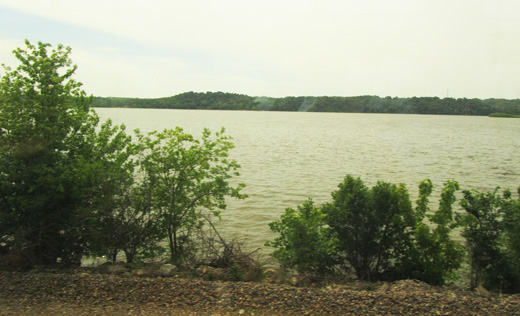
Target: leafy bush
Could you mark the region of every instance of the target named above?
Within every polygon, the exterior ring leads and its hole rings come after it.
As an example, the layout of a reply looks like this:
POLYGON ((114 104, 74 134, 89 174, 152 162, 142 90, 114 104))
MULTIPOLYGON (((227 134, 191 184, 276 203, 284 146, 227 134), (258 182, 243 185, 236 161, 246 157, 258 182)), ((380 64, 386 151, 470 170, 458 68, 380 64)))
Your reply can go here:
POLYGON ((466 245, 469 256, 471 271, 471 286, 475 287, 481 284, 487 288, 509 292, 520 292, 520 270, 520 201, 512 199, 510 191, 505 190, 501 196, 496 188, 493 192, 463 191, 464 197, 460 204, 467 213, 459 216, 459 221, 463 226, 462 236, 466 239, 466 245))
POLYGON ((182 128, 178 127, 174 129, 167 129, 161 132, 154 131, 145 135, 137 133, 138 140, 137 145, 141 154, 138 163, 140 172, 146 176, 150 183, 150 195, 153 201, 151 208, 157 214, 162 237, 168 240, 170 259, 171 263, 180 264, 190 252, 187 247, 192 241, 194 234, 204 225, 204 212, 208 212, 219 219, 220 212, 227 207, 226 196, 241 199, 248 197, 240 191, 246 186, 242 182, 233 187, 228 180, 234 176, 238 176, 240 165, 234 160, 229 158, 229 151, 235 147, 230 136, 225 135, 224 127, 213 135, 208 129, 204 129, 201 138, 197 139, 191 135, 184 132, 182 128))
POLYGON ((429 202, 428 198, 432 191, 433 186, 430 180, 426 179, 420 183, 419 190, 419 197, 416 204, 416 224, 414 232, 414 240, 413 245, 402 261, 396 272, 396 278, 411 278, 421 280, 434 285, 442 285, 448 280, 453 280, 457 278, 455 271, 460 267, 463 256, 463 252, 460 244, 451 239, 451 232, 455 225, 455 217, 453 213, 452 206, 456 200, 455 193, 459 187, 457 182, 453 181, 449 181, 444 184, 444 188, 442 192, 439 208, 434 214, 430 214, 429 202), (425 216, 429 219, 429 225, 424 222, 425 216))
POLYGON ((361 179, 347 176, 339 186, 339 190, 332 193, 332 202, 323 205, 323 211, 326 215, 325 221, 329 228, 331 235, 338 241, 337 254, 343 265, 354 270, 357 278, 363 280, 373 280, 381 278, 385 274, 389 274, 411 246, 413 229, 415 225, 415 219, 408 192, 404 185, 396 185, 380 181, 370 190, 361 179))
POLYGON ((455 192, 458 188, 458 183, 454 181, 445 182, 438 211, 430 215, 428 198, 432 191, 433 186, 430 180, 424 180, 420 186, 420 194, 415 211, 412 207, 408 191, 404 185, 397 185, 380 181, 373 188, 368 188, 361 179, 347 176, 339 186, 339 190, 332 193, 332 201, 317 209, 310 199, 295 210, 289 207, 279 220, 269 224, 272 230, 281 234, 273 241, 266 244, 277 248, 272 254, 285 268, 294 268, 301 273, 311 273, 319 275, 337 270, 348 271, 352 270, 358 279, 366 280, 414 278, 433 284, 442 284, 455 276, 454 272, 460 265, 463 253, 460 245, 451 239, 450 235, 454 225, 454 218, 452 206, 455 201, 455 192), (424 220, 427 216, 431 225, 427 225, 424 220))
POLYGON ((24 259, 29 267, 36 264, 55 264, 59 261, 64 264, 79 265, 82 255, 89 252, 95 232, 93 225, 98 217, 97 210, 105 205, 114 188, 121 179, 117 174, 125 162, 126 135, 118 127, 114 128, 108 123, 98 126, 99 118, 90 109, 91 100, 81 88, 81 84, 73 79, 76 69, 69 57, 71 48, 59 45, 52 50, 49 44, 40 43, 36 46, 26 41, 26 49, 19 48, 13 51, 20 64, 15 70, 5 67, 0 83, 0 244, 4 244, 10 255, 17 253, 24 259))
POLYGON ((324 215, 319 208, 315 207, 312 200, 308 199, 303 205, 297 207, 297 209, 287 208, 279 220, 269 223, 271 230, 281 234, 273 241, 265 244, 277 249, 271 255, 278 260, 284 268, 294 268, 299 272, 303 274, 324 274, 331 273, 335 263, 333 256, 335 249, 335 240, 328 235, 324 220, 324 215))

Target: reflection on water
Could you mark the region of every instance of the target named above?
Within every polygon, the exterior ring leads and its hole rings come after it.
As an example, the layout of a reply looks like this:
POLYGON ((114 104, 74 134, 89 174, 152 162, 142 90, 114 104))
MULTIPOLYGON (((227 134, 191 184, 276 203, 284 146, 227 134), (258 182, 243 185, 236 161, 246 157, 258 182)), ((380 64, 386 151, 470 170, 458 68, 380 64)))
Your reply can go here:
POLYGON ((491 190, 498 186, 515 190, 520 184, 520 120, 482 117, 329 113, 213 111, 130 109, 96 109, 102 120, 110 118, 117 124, 124 123, 129 131, 138 128, 144 132, 179 126, 198 137, 205 126, 216 132, 223 126, 234 139, 236 147, 230 155, 242 165, 240 181, 247 184, 248 199, 241 201, 230 201, 219 225, 225 236, 245 239, 249 248, 262 247, 265 241, 274 238, 266 224, 280 217, 286 207, 294 207, 310 197, 319 203, 329 200, 331 193, 348 173, 360 177, 370 186, 381 180, 406 184, 414 200, 419 182, 429 177, 436 187, 435 197, 440 194, 439 189, 445 180, 456 179, 463 189, 491 190))

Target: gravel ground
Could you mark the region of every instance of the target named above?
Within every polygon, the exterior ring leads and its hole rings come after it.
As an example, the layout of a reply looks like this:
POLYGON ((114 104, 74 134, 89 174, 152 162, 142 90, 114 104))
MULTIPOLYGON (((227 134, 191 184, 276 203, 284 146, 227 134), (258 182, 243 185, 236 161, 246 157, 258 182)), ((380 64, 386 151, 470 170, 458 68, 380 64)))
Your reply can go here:
POLYGON ((120 276, 77 272, 73 273, 28 273, 0 272, 0 315, 270 315, 520 315, 520 295, 481 294, 454 288, 430 286, 421 282, 411 280, 373 285, 374 290, 362 289, 354 283, 350 285, 331 285, 323 287, 298 287, 261 283, 206 281, 194 279, 152 277, 120 276))

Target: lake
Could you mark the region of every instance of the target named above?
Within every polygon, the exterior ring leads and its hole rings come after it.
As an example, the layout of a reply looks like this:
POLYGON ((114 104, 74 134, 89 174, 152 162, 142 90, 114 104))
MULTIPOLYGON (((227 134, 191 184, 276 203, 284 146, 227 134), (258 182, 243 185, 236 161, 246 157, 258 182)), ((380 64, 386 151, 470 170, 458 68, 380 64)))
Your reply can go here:
MULTIPOLYGON (((436 189, 432 200, 438 198, 443 182, 452 179, 457 180, 463 189, 492 190, 498 186, 515 191, 520 184, 520 119, 460 116, 338 113, 224 111, 144 109, 96 108, 97 112, 103 121, 110 118, 117 124, 125 123, 128 131, 138 128, 143 132, 179 127, 199 138, 205 126, 215 132, 222 127, 233 137, 236 147, 230 155, 242 165, 239 181, 247 184, 245 192, 250 197, 242 201, 229 200, 228 207, 222 214, 222 220, 218 225, 225 237, 235 237, 245 242, 248 249, 262 248, 265 241, 274 238, 267 224, 279 218, 287 207, 296 207, 310 197, 318 204, 330 200, 330 195, 347 174, 360 176, 370 187, 380 180, 406 184, 414 201, 417 195, 417 186, 422 179, 431 178, 436 189)), ((432 203, 432 208, 436 209, 437 203, 432 203)))

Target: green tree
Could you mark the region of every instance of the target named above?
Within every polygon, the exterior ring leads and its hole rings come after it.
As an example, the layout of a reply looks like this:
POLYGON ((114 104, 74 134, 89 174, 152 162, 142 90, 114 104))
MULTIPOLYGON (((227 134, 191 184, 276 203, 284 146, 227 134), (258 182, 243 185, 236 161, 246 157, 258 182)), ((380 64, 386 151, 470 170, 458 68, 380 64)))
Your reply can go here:
MULTIPOLYGON (((76 68, 69 59, 70 48, 59 45, 53 50, 49 44, 39 43, 35 46, 26 41, 26 49, 17 48, 13 53, 21 64, 14 70, 4 66, 5 72, 0 81, 0 239, 10 253, 17 253, 28 265, 56 263, 59 257, 64 263, 77 264, 89 246, 88 227, 92 217, 92 210, 102 194, 98 180, 106 177, 105 170, 96 168, 118 149, 111 147, 104 151, 96 147, 97 138, 96 129, 99 119, 89 108, 91 101, 81 89, 81 84, 72 78, 76 68)), ((104 125, 101 130, 111 132, 109 125, 104 125)))
POLYGON ((226 208, 226 196, 242 199, 246 197, 241 191, 245 185, 240 183, 235 186, 231 185, 229 180, 234 176, 238 176, 239 164, 234 160, 228 158, 229 151, 234 147, 230 137, 224 134, 224 129, 214 135, 207 129, 204 129, 201 139, 197 139, 186 133, 180 128, 165 130, 161 132, 152 132, 147 135, 137 134, 139 150, 146 153, 139 163, 139 167, 145 175, 150 184, 153 206, 161 221, 161 230, 168 241, 171 261, 179 264, 188 251, 193 232, 202 227, 204 220, 203 212, 210 212, 215 216, 219 217, 220 211, 226 208))
POLYGON ((267 245, 276 248, 271 255, 278 260, 284 268, 295 268, 299 273, 306 274, 320 275, 331 273, 336 263, 334 259, 335 247, 335 240, 328 235, 326 226, 324 220, 324 215, 319 208, 315 207, 313 201, 310 199, 301 205, 297 206, 296 210, 292 208, 287 208, 279 220, 269 223, 269 226, 272 231, 281 234, 274 241, 265 243, 267 245))
POLYGON ((93 173, 99 174, 97 181, 100 194, 92 199, 97 199, 96 208, 92 211, 94 216, 89 225, 91 240, 90 249, 94 255, 108 255, 114 262, 120 250, 124 251, 128 263, 132 263, 138 254, 161 248, 156 245, 159 239, 157 225, 158 218, 153 211, 153 200, 151 195, 150 182, 146 175, 136 170, 140 159, 142 159, 143 153, 139 152, 138 146, 132 143, 132 138, 125 133, 124 126, 112 126, 110 120, 102 125, 90 151, 94 153, 101 153, 91 166, 93 173), (106 153, 111 153, 107 157, 106 153))
POLYGON ((490 289, 514 292, 520 291, 520 275, 518 267, 520 263, 520 254, 517 242, 520 234, 518 230, 520 226, 520 201, 512 199, 510 191, 506 191, 500 196, 497 188, 493 192, 463 191, 464 197, 460 204, 466 212, 458 218, 463 227, 462 235, 465 239, 471 267, 471 286, 475 287, 481 284, 490 289))
POLYGON ((393 271, 394 267, 412 243, 412 235, 415 224, 414 214, 406 187, 402 184, 397 186, 386 182, 379 181, 373 188, 369 189, 360 178, 355 178, 349 175, 344 180, 339 186, 339 190, 332 193, 332 201, 323 205, 323 211, 326 215, 325 220, 331 231, 331 235, 338 240, 338 255, 348 268, 352 268, 359 280, 373 280, 381 278, 383 274, 389 274, 393 271))
MULTIPOLYGON (((36 264, 53 264, 60 260, 68 264, 78 264, 82 256, 88 254, 109 254, 114 260, 120 250, 124 251, 129 262, 139 255, 154 249, 161 238, 168 238, 172 261, 179 262, 189 244, 192 231, 201 227, 206 217, 201 212, 208 212, 218 217, 221 210, 226 208, 225 196, 244 198, 243 184, 231 185, 228 180, 238 175, 239 164, 228 158, 228 152, 234 147, 230 137, 225 135, 223 130, 214 136, 205 129, 200 141, 178 128, 143 135, 137 131, 137 143, 132 143, 132 138, 126 134, 124 126, 113 126, 110 120, 98 127, 99 119, 90 108, 91 100, 72 77, 76 69, 69 58, 70 48, 59 45, 53 50, 49 44, 38 43, 36 47, 26 41, 27 48, 13 51, 21 64, 15 71, 4 66, 5 73, 0 80, 0 251, 18 255, 18 263, 23 262, 30 266, 36 264)), ((228 95, 217 94, 226 99, 228 95)))
POLYGON ((505 252, 505 256, 508 263, 509 272, 511 277, 507 280, 510 282, 506 285, 510 291, 518 293, 520 290, 520 186, 517 190, 518 197, 515 201, 511 197, 509 191, 506 191, 504 196, 507 202, 504 208, 504 225, 505 231, 504 242, 506 251, 505 252))

